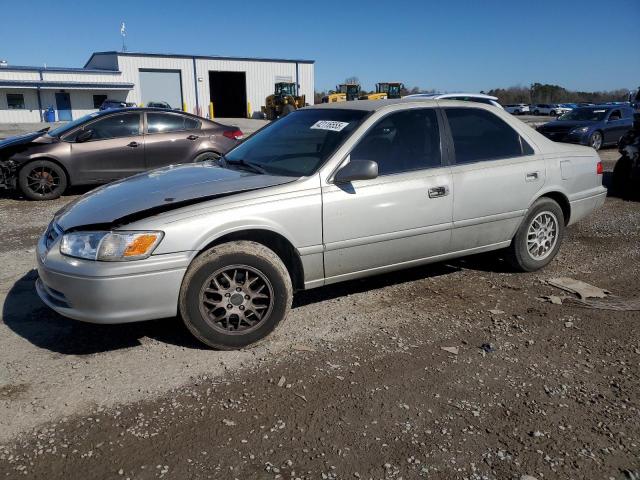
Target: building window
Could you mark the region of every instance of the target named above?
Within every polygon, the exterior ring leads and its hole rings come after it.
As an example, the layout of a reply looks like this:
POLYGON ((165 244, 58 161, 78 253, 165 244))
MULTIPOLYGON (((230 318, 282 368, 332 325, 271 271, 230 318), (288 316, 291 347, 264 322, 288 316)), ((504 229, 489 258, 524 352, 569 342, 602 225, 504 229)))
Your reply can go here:
POLYGON ((24 95, 22 94, 11 94, 7 93, 7 99, 8 109, 25 109, 24 95))
POLYGON ((107 99, 107 95, 93 95, 93 102, 94 108, 99 109, 104 101, 107 99))

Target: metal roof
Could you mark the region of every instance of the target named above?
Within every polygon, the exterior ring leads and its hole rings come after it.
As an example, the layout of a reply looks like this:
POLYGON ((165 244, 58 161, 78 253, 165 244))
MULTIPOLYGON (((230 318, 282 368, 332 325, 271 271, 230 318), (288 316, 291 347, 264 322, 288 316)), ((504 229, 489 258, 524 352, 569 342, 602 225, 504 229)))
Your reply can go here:
POLYGON ((33 71, 42 73, 47 72, 59 72, 78 73, 119 74, 122 72, 118 70, 113 70, 89 68, 69 67, 46 67, 32 66, 10 65, 0 67, 0 71, 33 71))
POLYGON ((190 59, 230 60, 241 61, 269 62, 292 63, 305 63, 314 64, 315 60, 301 59, 262 58, 243 57, 223 56, 211 55, 213 56, 201 55, 171 54, 150 53, 140 52, 127 52, 106 51, 102 52, 94 52, 85 64, 85 66, 90 63, 94 56, 99 55, 113 55, 122 56, 145 57, 177 58, 190 59))
MULTIPOLYGON (((379 110, 385 107, 398 104, 413 103, 419 103, 435 105, 440 104, 435 99, 423 98, 409 98, 405 99, 395 99, 373 100, 357 100, 345 102, 322 103, 304 108, 337 109, 373 111, 379 110)), ((461 103, 459 102, 455 102, 454 104, 461 103)))
POLYGON ((132 90, 135 84, 131 83, 123 83, 107 82, 103 83, 99 82, 83 82, 61 81, 41 81, 37 80, 29 81, 0 80, 0 87, 11 88, 62 89, 78 89, 101 90, 132 90))

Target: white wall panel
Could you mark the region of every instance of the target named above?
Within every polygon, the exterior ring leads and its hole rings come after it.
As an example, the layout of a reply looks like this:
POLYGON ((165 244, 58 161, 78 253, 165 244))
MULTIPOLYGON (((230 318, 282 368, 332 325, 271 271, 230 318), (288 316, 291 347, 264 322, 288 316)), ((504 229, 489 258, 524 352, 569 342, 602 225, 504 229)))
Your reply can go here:
POLYGON ((37 96, 35 90, 21 89, 0 89, 0 121, 8 123, 17 123, 40 122, 40 113, 38 107, 37 96), (13 109, 8 109, 7 97, 7 93, 16 94, 24 94, 25 109, 21 109, 17 110, 13 109))

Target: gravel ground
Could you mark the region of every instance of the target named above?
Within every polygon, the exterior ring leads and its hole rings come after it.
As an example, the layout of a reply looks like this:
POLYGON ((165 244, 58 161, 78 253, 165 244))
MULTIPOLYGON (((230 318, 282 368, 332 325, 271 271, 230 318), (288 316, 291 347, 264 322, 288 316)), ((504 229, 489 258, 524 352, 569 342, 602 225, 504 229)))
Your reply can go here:
MULTIPOLYGON (((56 201, 37 203, 1 197, 0 340, 0 476, 11 478, 464 478, 476 479, 535 478, 640 478, 640 312, 585 309, 567 302, 558 306, 540 298, 563 293, 543 282, 551 277, 569 276, 606 288, 622 300, 637 299, 640 276, 640 204, 610 197, 603 208, 570 229, 560 255, 546 270, 532 274, 511 274, 497 255, 484 255, 300 293, 288 321, 264 344, 238 353, 203 350, 176 319, 117 326, 96 326, 68 320, 44 308, 33 291, 34 243, 53 213, 81 191, 56 201)), ((601 153, 609 171, 618 155, 614 149, 601 153)))

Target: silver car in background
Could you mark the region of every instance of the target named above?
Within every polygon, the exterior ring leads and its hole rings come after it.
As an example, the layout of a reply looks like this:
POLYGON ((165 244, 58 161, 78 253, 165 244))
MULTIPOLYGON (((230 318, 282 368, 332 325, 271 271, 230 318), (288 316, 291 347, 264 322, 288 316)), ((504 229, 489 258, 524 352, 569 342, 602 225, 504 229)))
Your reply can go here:
POLYGON ((503 110, 482 103, 412 98, 403 100, 365 101, 328 104, 301 109, 263 128, 217 161, 166 167, 110 184, 79 198, 57 213, 37 246, 38 273, 37 290, 44 303, 63 315, 88 322, 121 323, 180 315, 191 332, 206 345, 224 349, 240 348, 266 337, 288 315, 293 292, 461 256, 500 249, 517 270, 534 271, 547 265, 558 252, 566 228, 605 202, 600 159, 592 148, 552 142, 503 110))

